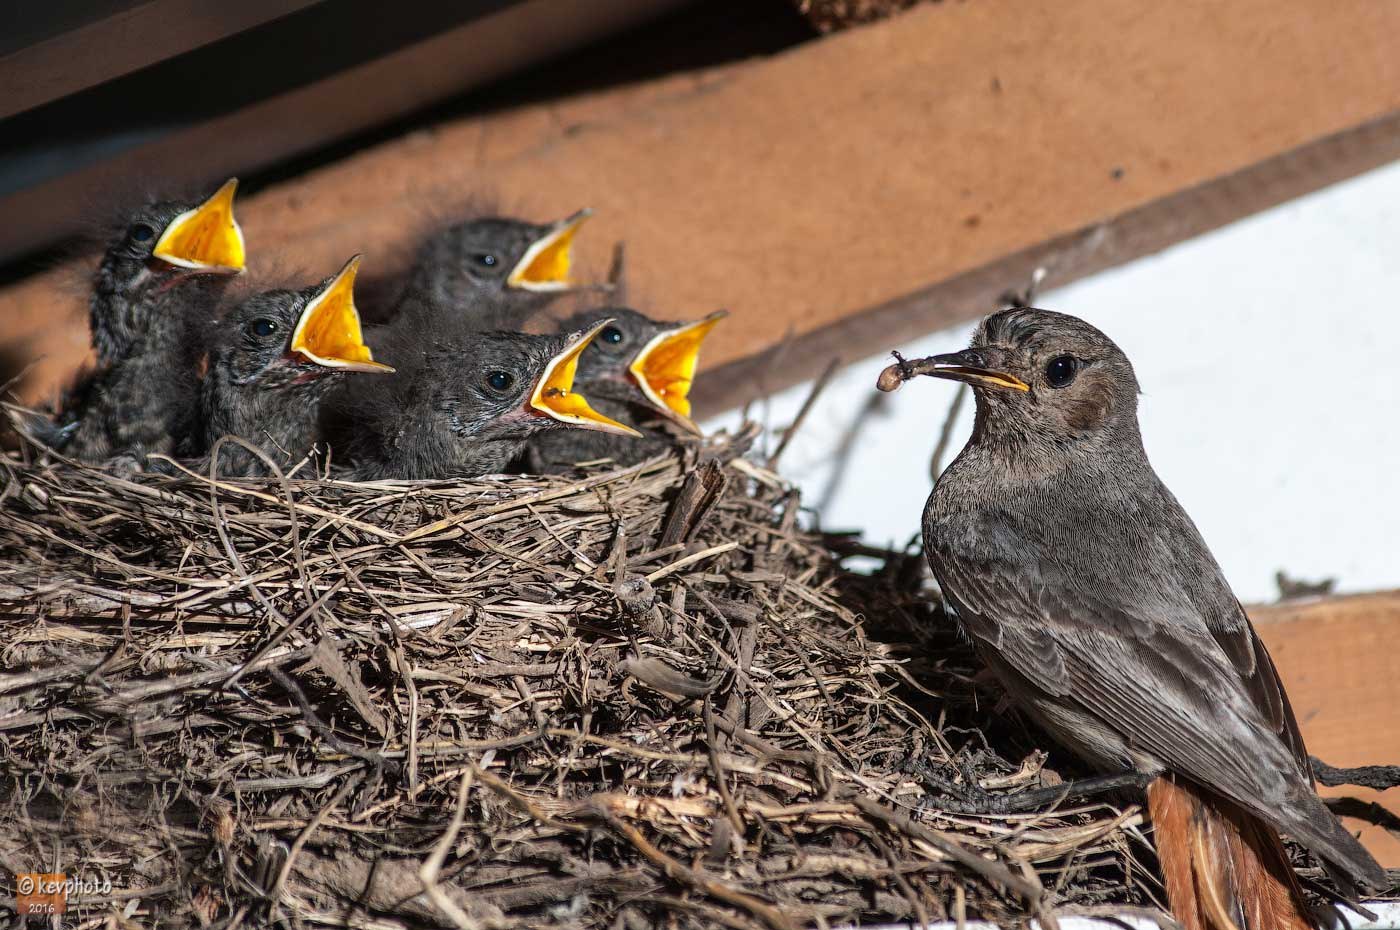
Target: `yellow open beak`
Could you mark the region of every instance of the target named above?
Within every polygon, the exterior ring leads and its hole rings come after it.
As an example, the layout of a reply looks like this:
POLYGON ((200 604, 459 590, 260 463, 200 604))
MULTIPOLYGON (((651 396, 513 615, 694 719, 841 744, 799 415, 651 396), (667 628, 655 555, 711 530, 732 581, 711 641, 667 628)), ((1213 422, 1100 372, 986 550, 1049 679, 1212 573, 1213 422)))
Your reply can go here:
POLYGON ((240 274, 246 267, 245 243, 242 232, 233 214, 233 201, 238 179, 232 177, 212 196, 201 205, 178 216, 165 228, 153 251, 153 256, 174 265, 199 271, 226 274, 240 274))
POLYGON ((550 231, 530 245, 506 280, 509 287, 542 292, 564 291, 572 287, 569 278, 572 242, 579 228, 593 211, 584 208, 566 219, 554 224, 550 231))
POLYGON ((529 401, 529 408, 538 413, 574 426, 630 436, 641 436, 636 430, 603 415, 592 408, 583 394, 573 390, 573 384, 580 355, 598 333, 614 320, 608 319, 600 322, 585 332, 575 335, 567 348, 552 359, 541 376, 529 401))
POLYGON ((698 435, 700 431, 690 418, 691 404, 688 398, 696 371, 701 345, 713 328, 728 314, 722 309, 698 321, 658 334, 640 350, 629 367, 629 371, 644 394, 655 407, 684 427, 698 435))
POLYGON ((291 350, 324 367, 353 371, 393 373, 393 367, 373 361, 372 352, 363 340, 361 324, 354 302, 353 287, 361 257, 357 255, 350 259, 338 274, 305 307, 299 319, 290 344, 291 350))

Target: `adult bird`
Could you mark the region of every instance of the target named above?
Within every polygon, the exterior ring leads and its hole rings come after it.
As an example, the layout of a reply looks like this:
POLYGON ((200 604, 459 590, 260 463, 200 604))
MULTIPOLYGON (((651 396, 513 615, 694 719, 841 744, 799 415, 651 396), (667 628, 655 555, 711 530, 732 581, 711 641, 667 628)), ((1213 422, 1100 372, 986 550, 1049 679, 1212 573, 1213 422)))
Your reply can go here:
POLYGON ((700 431, 691 419, 690 394, 703 341, 728 313, 721 310, 693 322, 658 321, 627 307, 608 307, 577 314, 560 324, 564 330, 584 329, 609 320, 580 356, 576 381, 598 411, 637 430, 639 438, 602 432, 550 431, 531 439, 524 461, 529 471, 556 472, 582 462, 608 459, 621 466, 634 464, 675 446, 682 434, 699 435, 700 431))
POLYGON ((894 365, 882 372, 878 386, 889 391, 917 373, 969 383, 977 401, 972 438, 938 481, 922 517, 926 554, 950 610, 1013 699, 1066 747, 1101 770, 1138 772, 1149 779, 1148 804, 1171 909, 1186 930, 1300 930, 1317 927, 1279 837, 1280 830, 1301 843, 1342 879, 1374 890, 1388 885, 1386 873, 1314 793, 1309 758, 1276 668, 1192 521, 1153 471, 1143 447, 1137 416, 1138 381, 1126 355, 1098 329, 1073 316, 1019 307, 985 318, 965 351, 894 365))
MULTIPOLYGON (((361 256, 355 256, 336 274, 313 286, 300 289, 272 289, 244 299, 219 317, 207 336, 208 370, 201 384, 199 421, 192 453, 208 457, 219 438, 234 435, 259 448, 274 465, 285 470, 306 458, 323 439, 320 427, 320 406, 332 387, 352 372, 391 374, 395 369, 374 360, 372 350, 365 344, 352 291, 361 256)), ((214 459, 218 475, 244 477, 265 475, 271 470, 264 459, 241 444, 225 442, 214 459)))
POLYGON ((102 461, 121 455, 132 467, 141 468, 148 453, 172 451, 178 438, 188 429, 197 393, 197 362, 192 335, 213 310, 230 278, 246 269, 244 235, 232 213, 237 180, 232 178, 202 204, 163 202, 138 208, 106 250, 95 274, 90 307, 91 338, 99 364, 71 390, 56 424, 41 436, 50 444, 83 461, 102 461))
POLYGON ((636 431, 596 411, 573 384, 580 355, 608 321, 604 321, 586 331, 544 335, 507 332, 438 335, 429 329, 420 333, 418 344, 396 358, 397 373, 386 379, 381 390, 347 392, 340 415, 352 454, 354 476, 363 479, 468 478, 505 471, 531 437, 545 431, 578 428, 633 435, 636 431))

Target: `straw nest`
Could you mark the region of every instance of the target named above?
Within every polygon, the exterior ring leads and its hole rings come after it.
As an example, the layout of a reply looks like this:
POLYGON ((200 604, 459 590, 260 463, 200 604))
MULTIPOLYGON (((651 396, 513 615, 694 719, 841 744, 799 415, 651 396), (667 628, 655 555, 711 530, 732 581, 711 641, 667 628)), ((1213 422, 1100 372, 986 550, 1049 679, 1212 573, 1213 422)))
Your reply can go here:
POLYGON ((1029 736, 974 679, 976 664, 927 598, 918 556, 890 553, 872 576, 843 571, 837 553, 861 549, 805 529, 796 492, 722 439, 699 451, 565 478, 499 477, 466 482, 218 481, 192 474, 128 478, 23 451, 0 456, 0 606, 6 618, 0 692, 0 852, 5 868, 110 880, 113 891, 69 903, 92 926, 612 927, 814 927, 964 915, 1006 919, 1149 902, 1155 889, 1134 858, 1144 848, 1137 809, 1064 805, 1029 814, 970 813, 981 788, 999 796, 1054 782, 1029 736), (925 760, 933 779, 911 772, 910 760, 925 760))

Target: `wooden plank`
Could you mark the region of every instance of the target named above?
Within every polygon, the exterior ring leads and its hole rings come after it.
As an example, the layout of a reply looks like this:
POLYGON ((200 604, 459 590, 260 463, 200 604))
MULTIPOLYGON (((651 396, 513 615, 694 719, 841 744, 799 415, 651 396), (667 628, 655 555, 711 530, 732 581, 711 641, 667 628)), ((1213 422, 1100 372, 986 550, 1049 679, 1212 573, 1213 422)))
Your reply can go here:
MULTIPOLYGON (((1120 261, 1395 156, 1400 125, 1400 63, 1390 38, 1400 32, 1400 6, 1353 0, 1322 6, 1307 0, 1189 0, 1166 7, 1147 0, 1067 0, 1049 7, 989 3, 924 5, 890 21, 846 32, 749 65, 447 122, 265 191, 240 208, 254 261, 327 269, 355 250, 367 253, 368 269, 389 273, 403 266, 412 239, 467 194, 488 190, 507 208, 543 218, 591 204, 598 211, 579 247, 600 278, 613 239, 627 239, 634 294, 660 315, 683 317, 725 305, 735 313, 707 350, 707 365, 726 376, 700 381, 706 412, 810 376, 830 352, 852 359, 987 309, 987 297, 1015 283, 1044 256, 1059 256, 1052 282, 1120 261), (766 354, 789 339, 794 345, 776 361, 766 354)), ((0 298, 9 308, 11 356, 48 353, 27 384, 29 394, 48 392, 70 371, 85 339, 78 303, 59 289, 57 272, 12 286, 0 298)))
MULTIPOLYGON (((1400 591, 1321 599, 1250 608, 1249 613, 1278 668, 1310 752, 1330 765, 1344 767, 1377 764, 1400 764, 1400 620, 1400 591)), ((1348 827, 1360 831, 1363 842, 1388 867, 1400 867, 1400 838, 1359 821, 1346 820, 1348 827)), ((1380 803, 1400 816, 1400 788, 1382 792, 1359 788, 1321 788, 1325 796, 1351 796, 1380 803)))
MULTIPOLYGON (((373 30, 373 17, 402 20, 402 15, 383 4, 363 0, 358 4, 335 4, 308 11, 296 24, 278 24, 269 35, 260 32, 240 55, 276 58, 312 38, 331 47, 311 50, 293 66, 270 64, 257 79, 196 97, 194 109, 178 108, 153 130, 138 108, 133 120, 139 131, 86 137, 78 130, 75 143, 46 153, 55 164, 70 158, 80 166, 0 196, 0 214, 30 218, 25 224, 0 224, 0 260, 91 228, 94 204, 111 203, 113 188, 143 192, 152 188, 182 189, 260 170, 395 119, 671 11, 693 0, 594 0, 583 17, 571 0, 495 0, 464 5, 445 0, 419 7, 410 33, 426 37, 410 41, 397 30, 373 30), (335 18, 334 26, 350 33, 322 35, 314 28, 325 17, 335 18), (354 7, 376 6, 374 16, 354 7), (307 70, 321 76, 308 80, 307 70)), ((215 57, 227 69, 231 54, 225 49, 194 56, 196 64, 215 57)), ((187 82, 204 80, 198 69, 186 66, 180 79, 187 82)), ((19 122, 51 113, 21 115, 19 122)), ((93 90, 94 94, 113 93, 110 87, 93 90)))
MULTIPOLYGON (((319 0, 242 0, 238 3, 212 4, 202 0, 149 0, 141 3, 117 3, 94 12, 89 18, 24 46, 0 51, 0 86, 6 89, 0 97, 0 119, 32 108, 288 14, 319 0)), ((27 16, 38 19, 46 14, 40 3, 25 7, 27 16)), ((62 9, 52 12, 54 16, 70 11, 62 9)))

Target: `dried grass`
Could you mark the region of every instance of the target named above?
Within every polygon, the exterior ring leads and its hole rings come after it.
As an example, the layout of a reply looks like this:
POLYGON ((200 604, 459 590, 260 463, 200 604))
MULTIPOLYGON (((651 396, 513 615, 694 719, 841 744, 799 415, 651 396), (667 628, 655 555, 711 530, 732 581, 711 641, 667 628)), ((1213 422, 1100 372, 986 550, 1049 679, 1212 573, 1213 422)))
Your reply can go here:
POLYGON ((970 780, 1003 795, 1043 784, 1042 755, 971 679, 976 664, 922 592, 918 558, 891 554, 874 577, 842 572, 832 541, 802 528, 796 492, 722 443, 700 461, 663 458, 578 479, 503 477, 464 482, 214 481, 195 475, 122 477, 22 451, 0 457, 0 608, 6 620, 0 663, 0 855, 3 868, 111 878, 113 895, 83 900, 80 917, 164 926, 553 927, 824 927, 883 920, 980 916, 1009 919, 1107 903, 1149 903, 1137 810, 1090 805, 1012 815, 954 813, 946 795, 919 811, 927 789, 904 768, 907 758, 925 759, 956 791, 970 780))

